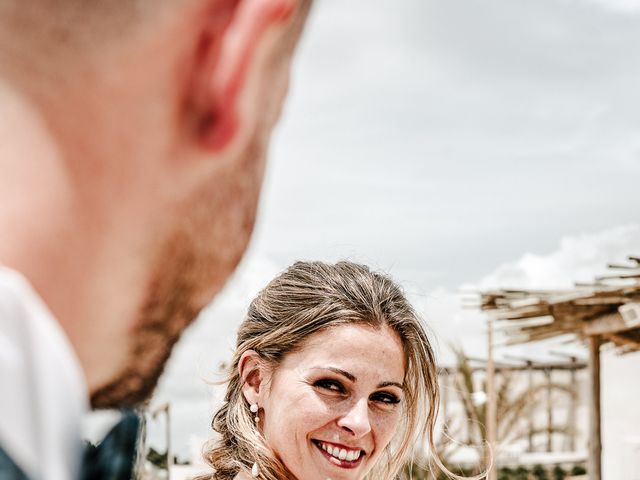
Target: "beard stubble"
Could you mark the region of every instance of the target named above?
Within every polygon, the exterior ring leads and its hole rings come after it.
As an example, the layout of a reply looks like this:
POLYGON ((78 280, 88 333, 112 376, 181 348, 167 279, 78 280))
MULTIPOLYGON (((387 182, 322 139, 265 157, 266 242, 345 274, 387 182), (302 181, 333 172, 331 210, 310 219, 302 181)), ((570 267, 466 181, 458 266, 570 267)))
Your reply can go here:
POLYGON ((222 287, 241 259, 252 233, 263 174, 265 147, 255 140, 238 166, 218 173, 215 183, 209 184, 194 195, 178 209, 176 226, 160 249, 153 266, 147 293, 129 340, 131 346, 125 367, 109 382, 91 393, 91 404, 93 409, 135 407, 145 402, 152 394, 175 345, 186 327, 191 324, 201 310, 222 287))

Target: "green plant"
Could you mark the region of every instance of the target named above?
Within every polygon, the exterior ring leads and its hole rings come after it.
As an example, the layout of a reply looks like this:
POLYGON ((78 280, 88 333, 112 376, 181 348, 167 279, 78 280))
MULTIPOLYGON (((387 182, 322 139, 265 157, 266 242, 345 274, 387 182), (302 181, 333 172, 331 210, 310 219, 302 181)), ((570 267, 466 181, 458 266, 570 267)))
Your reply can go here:
POLYGON ((508 467, 503 467, 498 470, 497 479, 498 480, 511 480, 513 477, 513 473, 514 473, 512 469, 508 467))
POLYGON ((514 477, 513 475, 514 480, 528 480, 529 476, 529 472, 528 469, 522 466, 519 466, 514 472, 514 477))
POLYGON ((147 460, 152 464, 158 468, 165 470, 167 470, 167 456, 166 452, 160 452, 156 451, 152 446, 147 454, 147 460))
POLYGON ((538 464, 533 467, 532 472, 531 472, 535 479, 538 480, 548 480, 548 475, 546 469, 541 465, 538 464))
POLYGON ((588 472, 587 471, 582 465, 574 465, 571 470, 571 472, 570 472, 572 476, 577 476, 584 475, 588 472))
POLYGON ((552 472, 553 480, 563 480, 567 477, 567 473, 561 466, 557 465, 553 468, 552 472))

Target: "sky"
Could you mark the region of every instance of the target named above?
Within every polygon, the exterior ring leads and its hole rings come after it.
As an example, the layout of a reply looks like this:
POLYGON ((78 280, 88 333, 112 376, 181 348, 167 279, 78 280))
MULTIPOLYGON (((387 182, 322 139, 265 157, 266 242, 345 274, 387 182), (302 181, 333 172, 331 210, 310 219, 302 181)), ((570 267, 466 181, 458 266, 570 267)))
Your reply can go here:
POLYGON ((255 234, 249 250, 237 274, 178 345, 154 401, 172 400, 178 452, 185 453, 190 435, 206 435, 213 401, 204 379, 215 378, 216 365, 228 358, 234 333, 252 296, 282 269, 296 260, 356 260, 388 272, 402 284, 432 331, 444 360, 453 339, 479 355, 485 347, 484 325, 475 312, 461 309, 459 291, 470 288, 570 286, 574 280, 588 280, 610 261, 622 261, 627 254, 640 254, 640 93, 640 1, 624 0, 317 0, 294 65, 291 90, 281 124, 274 135, 255 234))
POLYGON ((525 251, 544 252, 554 248, 562 236, 596 231, 636 220, 639 194, 635 180, 640 172, 640 97, 637 93, 640 63, 640 10, 620 10, 603 2, 498 0, 400 1, 389 4, 380 0, 318 1, 298 57, 290 100, 283 123, 275 139, 255 248, 281 265, 306 257, 361 259, 428 287, 449 286, 480 278, 501 263, 515 259, 525 251))

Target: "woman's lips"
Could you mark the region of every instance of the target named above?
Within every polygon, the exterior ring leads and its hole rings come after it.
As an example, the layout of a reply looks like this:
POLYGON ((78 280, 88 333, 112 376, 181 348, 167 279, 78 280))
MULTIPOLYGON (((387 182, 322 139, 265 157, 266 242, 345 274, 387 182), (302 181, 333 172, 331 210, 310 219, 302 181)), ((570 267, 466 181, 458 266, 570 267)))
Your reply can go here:
POLYGON ((363 450, 348 449, 331 443, 314 440, 313 442, 323 456, 332 464, 341 468, 350 469, 356 468, 361 464, 363 459, 366 454, 363 450))

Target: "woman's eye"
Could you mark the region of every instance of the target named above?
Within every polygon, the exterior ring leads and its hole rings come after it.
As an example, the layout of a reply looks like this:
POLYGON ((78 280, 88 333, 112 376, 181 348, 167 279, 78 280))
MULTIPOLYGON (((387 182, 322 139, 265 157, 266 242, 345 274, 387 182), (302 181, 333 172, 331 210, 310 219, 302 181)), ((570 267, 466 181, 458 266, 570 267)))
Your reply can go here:
POLYGON ((389 405, 394 405, 400 403, 400 398, 393 394, 389 393, 377 393, 372 396, 372 400, 379 403, 389 405))
POLYGON ((344 387, 338 382, 334 380, 323 379, 315 382, 314 386, 324 390, 326 390, 338 393, 345 393, 344 387))

